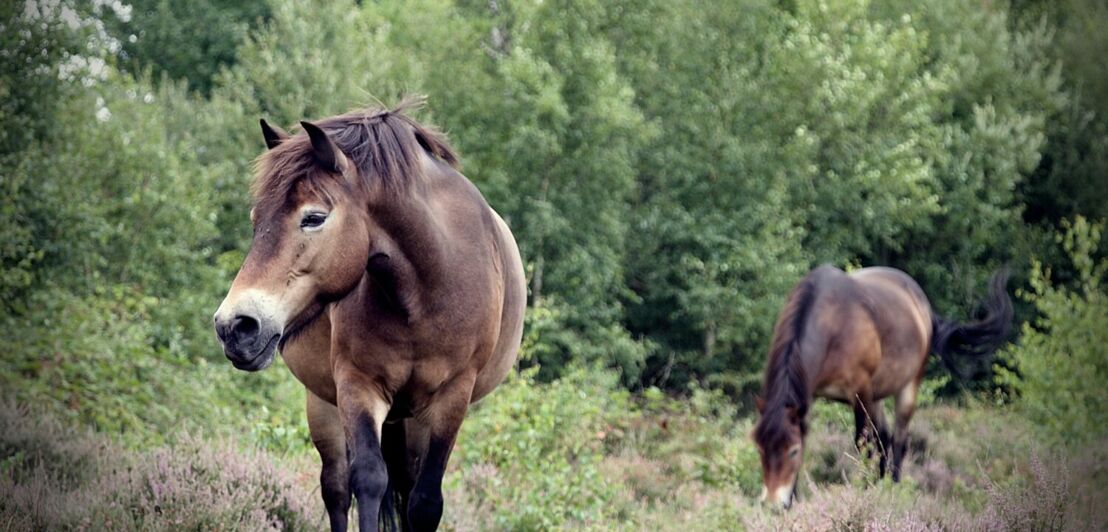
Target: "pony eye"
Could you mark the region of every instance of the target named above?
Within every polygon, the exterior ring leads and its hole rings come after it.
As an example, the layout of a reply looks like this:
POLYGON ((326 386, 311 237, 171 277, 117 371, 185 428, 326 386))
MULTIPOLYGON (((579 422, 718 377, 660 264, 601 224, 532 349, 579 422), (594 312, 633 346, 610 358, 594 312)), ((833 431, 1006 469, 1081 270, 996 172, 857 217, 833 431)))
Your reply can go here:
POLYGON ((800 447, 795 447, 790 450, 788 454, 789 458, 794 458, 798 456, 800 451, 800 447))
POLYGON ((326 219, 327 215, 323 213, 315 212, 311 212, 304 215, 300 223, 300 227, 306 229, 317 228, 323 224, 326 219))

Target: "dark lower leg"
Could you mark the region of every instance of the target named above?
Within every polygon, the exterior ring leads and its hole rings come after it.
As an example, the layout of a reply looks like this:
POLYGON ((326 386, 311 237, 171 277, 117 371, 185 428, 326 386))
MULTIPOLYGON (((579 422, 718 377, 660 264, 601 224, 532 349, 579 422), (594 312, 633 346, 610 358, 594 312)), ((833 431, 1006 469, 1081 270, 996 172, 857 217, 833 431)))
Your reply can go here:
POLYGON ((891 440, 888 429, 883 427, 878 431, 879 437, 879 451, 880 455, 879 466, 879 474, 883 478, 888 470, 888 464, 891 451, 891 440))
POLYGON ((879 455, 879 473, 880 477, 884 477, 888 469, 889 460, 891 452, 891 442, 892 440, 888 426, 886 422, 882 406, 879 402, 874 402, 870 407, 872 412, 871 416, 873 420, 876 444, 879 455))
POLYGON ((376 424, 369 415, 361 415, 350 429, 350 439, 347 446, 350 452, 349 466, 350 470, 350 490, 356 499, 358 507, 359 527, 360 531, 374 531, 378 529, 379 508, 388 485, 388 476, 377 435, 376 424))
POLYGON ((391 486, 390 493, 385 496, 393 496, 393 501, 386 501, 382 509, 393 514, 384 516, 387 522, 396 521, 395 525, 405 531, 408 527, 406 520, 409 494, 413 487, 415 477, 409 467, 411 463, 407 451, 405 425, 403 421, 384 425, 382 432, 382 455, 385 461, 388 475, 388 481, 391 486))
POLYGON ((320 456, 322 465, 320 476, 321 495, 327 512, 332 531, 345 532, 348 525, 348 514, 351 503, 349 484, 348 454, 346 448, 346 439, 337 408, 309 392, 307 396, 307 418, 312 441, 320 456))
POLYGON ((914 410, 910 410, 905 412, 898 412, 895 431, 893 439, 892 460, 892 477, 895 483, 900 481, 902 469, 902 464, 907 451, 909 438, 908 425, 914 410))
POLYGON ((916 394, 919 383, 919 378, 901 390, 897 397, 895 406, 896 420, 893 448, 892 478, 895 482, 899 482, 901 476, 903 461, 907 451, 909 436, 908 427, 916 406, 916 394))
POLYGON ((436 530, 439 524, 443 509, 442 480, 452 448, 469 404, 474 380, 471 374, 458 379, 443 387, 436 396, 437 402, 426 411, 419 422, 424 427, 411 436, 414 448, 422 452, 419 471, 408 505, 408 516, 411 529, 418 532, 436 530))
POLYGON ((893 452, 892 477, 894 482, 899 482, 901 475, 901 467, 907 448, 907 434, 901 435, 899 429, 897 435, 894 437, 893 452))
POLYGON ((351 496, 349 482, 349 474, 346 454, 344 448, 341 456, 336 457, 330 456, 324 456, 320 478, 322 496, 328 515, 331 528, 333 532, 346 530, 348 525, 348 514, 351 503, 351 496))
POLYGON ((441 518, 443 507, 442 480, 454 440, 453 436, 448 437, 433 437, 429 443, 426 457, 417 482, 411 493, 409 504, 408 515, 412 530, 417 531, 435 530, 441 518))
POLYGON ((871 444, 873 439, 873 427, 868 405, 861 398, 857 398, 853 406, 855 426, 855 443, 858 450, 863 453, 867 459, 872 456, 873 445, 871 444))
POLYGON ((862 451, 865 446, 867 420, 865 413, 858 405, 855 405, 854 410, 855 429, 854 436, 854 442, 858 450, 862 451))

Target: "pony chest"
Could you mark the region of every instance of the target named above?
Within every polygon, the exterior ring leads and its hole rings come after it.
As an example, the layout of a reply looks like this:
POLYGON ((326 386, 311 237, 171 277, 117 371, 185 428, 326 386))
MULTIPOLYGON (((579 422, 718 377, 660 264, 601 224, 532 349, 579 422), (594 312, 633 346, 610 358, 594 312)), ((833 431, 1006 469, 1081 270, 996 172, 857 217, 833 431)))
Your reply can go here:
POLYGON ((335 403, 335 386, 330 357, 330 337, 331 323, 325 312, 314 322, 305 327, 302 331, 285 343, 280 350, 286 365, 296 378, 313 394, 331 403, 335 403))

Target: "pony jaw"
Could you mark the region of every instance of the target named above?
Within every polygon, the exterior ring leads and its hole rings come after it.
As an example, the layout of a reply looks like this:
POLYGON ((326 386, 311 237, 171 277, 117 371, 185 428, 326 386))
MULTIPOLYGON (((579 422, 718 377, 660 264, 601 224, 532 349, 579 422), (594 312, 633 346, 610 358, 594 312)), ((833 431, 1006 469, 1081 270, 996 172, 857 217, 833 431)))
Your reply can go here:
POLYGON ((234 359, 228 351, 228 347, 224 347, 225 354, 236 369, 251 372, 259 371, 268 367, 274 361, 278 342, 279 344, 280 334, 272 336, 263 346, 262 349, 251 358, 243 357, 239 355, 234 359))

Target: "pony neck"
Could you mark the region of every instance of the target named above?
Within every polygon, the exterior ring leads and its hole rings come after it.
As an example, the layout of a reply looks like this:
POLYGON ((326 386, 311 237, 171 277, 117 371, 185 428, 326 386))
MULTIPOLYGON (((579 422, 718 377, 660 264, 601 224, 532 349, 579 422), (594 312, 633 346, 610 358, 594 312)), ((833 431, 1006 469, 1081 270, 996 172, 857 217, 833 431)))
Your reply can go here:
POLYGON ((788 442, 792 424, 798 424, 801 438, 807 434, 807 412, 812 398, 806 386, 807 376, 798 353, 792 352, 794 358, 784 359, 776 362, 789 362, 785 364, 775 364, 771 360, 771 369, 767 371, 764 392, 765 401, 761 406, 761 412, 753 434, 755 441, 765 449, 779 449, 788 442))
POLYGON ((381 200, 370 205, 369 213, 374 229, 373 247, 370 251, 371 261, 375 255, 383 254, 388 257, 388 273, 391 277, 401 303, 410 318, 416 317, 425 306, 422 301, 433 299, 448 277, 444 266, 449 255, 449 241, 432 207, 421 192, 422 187, 413 187, 401 192, 383 194, 381 200))
POLYGON ((812 400, 812 396, 809 380, 809 373, 805 367, 804 358, 798 349, 792 349, 788 353, 783 353, 783 357, 772 365, 766 377, 766 398, 765 407, 766 411, 795 407, 802 415, 807 412, 812 400))
POLYGON ((812 399, 813 389, 809 377, 809 362, 816 364, 814 357, 804 356, 813 344, 813 340, 806 337, 810 312, 815 303, 817 292, 815 281, 810 273, 793 290, 789 296, 776 324, 764 383, 765 401, 765 412, 795 407, 801 419, 805 416, 812 399))

